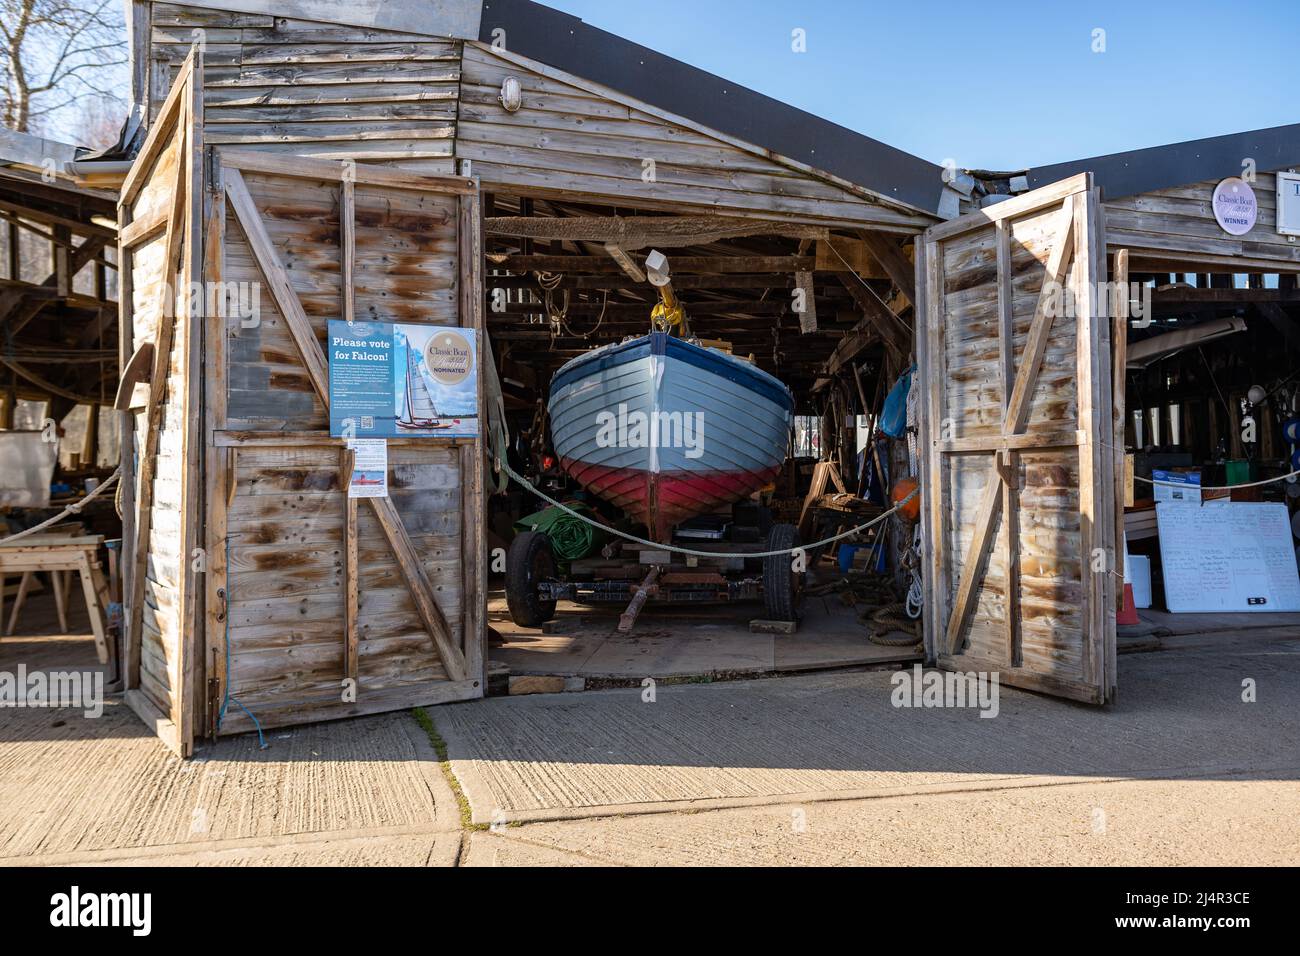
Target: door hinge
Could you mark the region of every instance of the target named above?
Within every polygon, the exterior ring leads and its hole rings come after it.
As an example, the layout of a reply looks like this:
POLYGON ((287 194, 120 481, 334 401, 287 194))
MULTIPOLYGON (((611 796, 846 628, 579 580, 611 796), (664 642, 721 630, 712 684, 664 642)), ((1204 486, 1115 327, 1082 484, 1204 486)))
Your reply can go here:
POLYGON ((221 192, 220 172, 221 168, 215 148, 209 147, 205 150, 203 175, 206 190, 214 194, 221 192))
POLYGON ((208 731, 207 735, 209 739, 215 741, 217 734, 222 694, 221 679, 215 678, 208 678, 207 685, 208 709, 208 731))

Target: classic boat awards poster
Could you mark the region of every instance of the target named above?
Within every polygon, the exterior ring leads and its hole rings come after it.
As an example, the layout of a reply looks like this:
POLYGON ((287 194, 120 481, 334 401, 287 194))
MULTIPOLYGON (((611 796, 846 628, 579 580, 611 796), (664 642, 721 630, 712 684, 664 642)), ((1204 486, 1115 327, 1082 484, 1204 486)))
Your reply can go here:
POLYGON ((333 320, 328 321, 329 347, 330 432, 333 437, 357 438, 442 437, 475 437, 479 432, 477 396, 477 350, 473 331, 454 327, 333 320))

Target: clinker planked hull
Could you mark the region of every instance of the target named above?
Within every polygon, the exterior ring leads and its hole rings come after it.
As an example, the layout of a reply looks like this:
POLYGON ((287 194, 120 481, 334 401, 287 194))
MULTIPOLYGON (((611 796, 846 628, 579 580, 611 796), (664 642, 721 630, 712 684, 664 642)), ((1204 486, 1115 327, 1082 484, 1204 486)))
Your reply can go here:
POLYGON ((561 368, 552 382, 549 405, 553 445, 566 472, 591 492, 622 509, 646 526, 654 539, 667 541, 674 525, 696 515, 712 512, 749 496, 775 478, 787 451, 794 399, 782 382, 749 364, 724 353, 658 332, 586 354, 561 368))

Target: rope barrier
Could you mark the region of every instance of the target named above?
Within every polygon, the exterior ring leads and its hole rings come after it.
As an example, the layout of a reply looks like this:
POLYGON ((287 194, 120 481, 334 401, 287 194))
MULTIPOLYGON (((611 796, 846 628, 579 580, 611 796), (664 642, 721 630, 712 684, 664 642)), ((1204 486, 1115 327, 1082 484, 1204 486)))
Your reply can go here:
MULTIPOLYGON (((914 490, 890 509, 873 519, 841 533, 807 545, 774 551, 729 553, 697 550, 656 542, 630 534, 589 518, 546 494, 513 469, 503 460, 498 460, 498 468, 541 499, 579 520, 619 538, 654 549, 694 557, 717 558, 762 558, 810 551, 851 537, 876 525, 898 512, 919 493, 919 488, 914 490)), ((1201 487, 1201 491, 1228 491, 1266 485, 1300 476, 1300 469, 1283 476, 1254 483, 1217 487, 1201 487)), ((1157 481, 1136 476, 1136 479, 1150 484, 1185 487, 1176 482, 1157 481)))
POLYGON ((0 540, 0 546, 33 534, 61 520, 66 516, 78 514, 84 506, 112 485, 120 476, 120 466, 94 490, 81 499, 67 506, 60 513, 29 528, 4 538, 0 540))
POLYGON ((655 542, 620 531, 581 514, 542 492, 511 468, 506 461, 502 460, 497 462, 500 469, 540 498, 575 518, 620 538, 655 549, 689 556, 711 558, 764 558, 810 551, 852 536, 881 522, 898 512, 914 497, 919 494, 919 487, 897 503, 894 507, 871 520, 842 533, 814 543, 793 548, 764 552, 742 552, 733 554, 711 551, 701 551, 655 542))
POLYGON ((1190 486, 1176 482, 1150 479, 1135 475, 1133 479, 1155 486, 1177 487, 1182 488, 1197 487, 1200 492, 1215 491, 1230 491, 1262 486, 1283 481, 1288 481, 1300 475, 1300 469, 1286 475, 1250 483, 1230 486, 1214 486, 1210 487, 1190 486))

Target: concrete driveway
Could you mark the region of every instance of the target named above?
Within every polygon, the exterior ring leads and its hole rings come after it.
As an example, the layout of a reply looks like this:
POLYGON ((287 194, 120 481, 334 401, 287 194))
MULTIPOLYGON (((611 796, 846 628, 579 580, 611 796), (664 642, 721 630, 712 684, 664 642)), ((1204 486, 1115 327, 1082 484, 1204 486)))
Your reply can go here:
MULTIPOLYGON (((120 703, 110 701, 103 716, 92 721, 60 711, 0 709, 0 863, 232 865, 250 864, 559 865, 1018 863, 1300 864, 1300 641, 1240 637, 1213 646, 1122 657, 1120 701, 1104 711, 1001 688, 997 718, 981 718, 977 710, 894 708, 888 672, 825 674, 737 683, 693 684, 482 701, 430 710, 439 735, 432 741, 410 713, 400 713, 273 732, 264 751, 254 735, 224 739, 187 763, 173 758, 120 703), (1256 702, 1242 701, 1244 680, 1254 681, 1256 702), (444 739, 451 763, 441 767, 436 748, 444 739)), ((0 641, 0 670, 10 666, 17 648, 0 641)))
POLYGON ((1109 709, 1096 709, 1002 688, 997 718, 982 718, 976 710, 894 708, 889 673, 834 674, 730 684, 659 686, 651 696, 638 690, 494 700, 433 714, 477 823, 490 828, 472 835, 464 864, 958 863, 976 865, 1028 863, 1298 863, 1300 855, 1300 642, 1227 638, 1215 648, 1126 656, 1121 662, 1121 699, 1109 709), (1254 682, 1255 701, 1242 700, 1246 680, 1254 682))
MULTIPOLYGON (((110 698, 101 717, 90 719, 73 710, 0 708, 0 864, 231 865, 451 865, 460 851, 461 825, 457 805, 426 735, 408 712, 268 732, 268 749, 260 750, 256 734, 221 739, 187 762, 174 757, 120 700, 110 698)), ((0 656, 0 671, 14 658, 0 656)))

